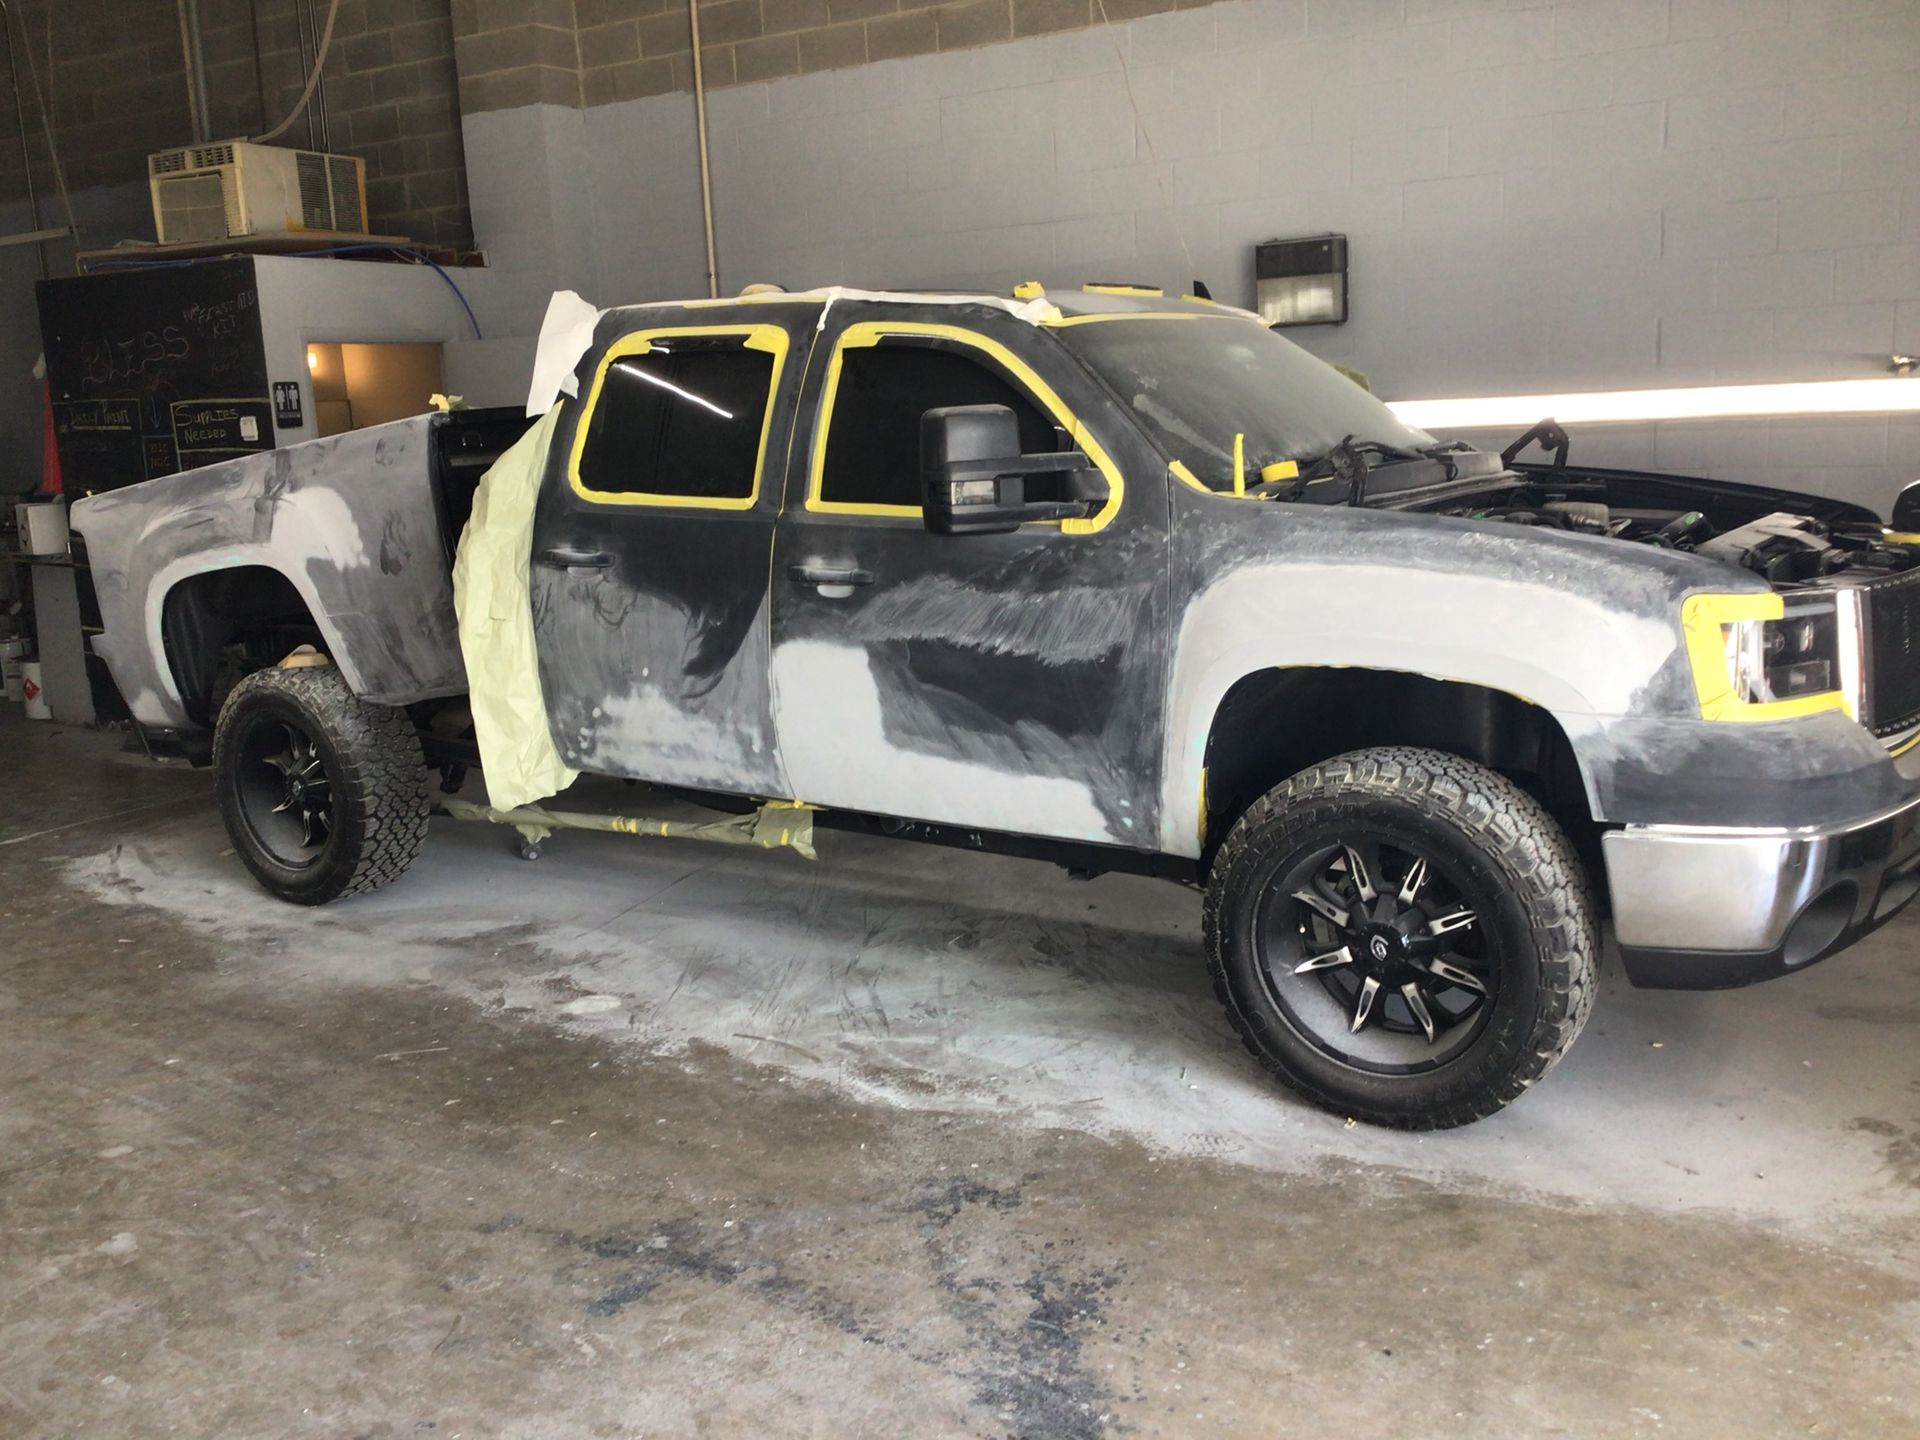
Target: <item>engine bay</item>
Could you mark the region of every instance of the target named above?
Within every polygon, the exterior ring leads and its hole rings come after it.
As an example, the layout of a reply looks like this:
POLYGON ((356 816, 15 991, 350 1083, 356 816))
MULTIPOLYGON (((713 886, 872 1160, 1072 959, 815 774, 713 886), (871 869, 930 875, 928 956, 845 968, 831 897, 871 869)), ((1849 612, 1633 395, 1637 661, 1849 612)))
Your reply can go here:
POLYGON ((1876 517, 1858 507, 1778 492, 1646 476, 1611 477, 1537 474, 1465 497, 1457 493, 1423 509, 1428 513, 1594 535, 1691 553, 1749 571, 1779 588, 1876 579, 1920 566, 1920 545, 1891 539, 1876 517), (1773 502, 1802 502, 1817 514, 1773 507, 1773 502))

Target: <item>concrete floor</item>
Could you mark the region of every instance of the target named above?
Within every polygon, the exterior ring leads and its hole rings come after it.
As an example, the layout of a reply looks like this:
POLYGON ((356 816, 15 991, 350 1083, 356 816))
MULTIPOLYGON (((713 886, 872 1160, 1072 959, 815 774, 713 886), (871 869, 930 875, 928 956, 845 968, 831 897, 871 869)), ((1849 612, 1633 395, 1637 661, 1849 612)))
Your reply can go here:
POLYGON ((1907 1436, 1920 1428, 1920 919, 1903 919, 1855 951, 1792 981, 1718 996, 1633 993, 1610 971, 1594 1022, 1568 1061, 1519 1107, 1467 1131, 1419 1138, 1349 1128, 1270 1089, 1234 1041, 1203 980, 1193 896, 1156 881, 1073 882, 1039 865, 828 835, 821 860, 573 833, 528 866, 500 831, 437 819, 425 858, 399 887, 314 913, 267 901, 226 848, 206 776, 119 754, 124 736, 21 723, 9 709, 0 748, 0 1435, 450 1436, 1907 1436))

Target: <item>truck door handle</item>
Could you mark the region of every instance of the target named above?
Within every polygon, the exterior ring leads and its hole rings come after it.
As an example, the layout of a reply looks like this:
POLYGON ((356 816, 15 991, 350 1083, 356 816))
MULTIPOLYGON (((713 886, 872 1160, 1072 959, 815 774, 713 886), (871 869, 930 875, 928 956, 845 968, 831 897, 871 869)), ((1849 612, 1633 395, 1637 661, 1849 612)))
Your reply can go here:
POLYGON ((603 551, 582 551, 563 548, 554 548, 543 551, 540 557, 542 563, 571 570, 605 569, 611 566, 613 559, 610 553, 603 551))
POLYGON ((803 563, 789 566, 788 577, 795 582, 824 586, 864 586, 874 584, 875 577, 871 571, 854 567, 811 563, 803 563))

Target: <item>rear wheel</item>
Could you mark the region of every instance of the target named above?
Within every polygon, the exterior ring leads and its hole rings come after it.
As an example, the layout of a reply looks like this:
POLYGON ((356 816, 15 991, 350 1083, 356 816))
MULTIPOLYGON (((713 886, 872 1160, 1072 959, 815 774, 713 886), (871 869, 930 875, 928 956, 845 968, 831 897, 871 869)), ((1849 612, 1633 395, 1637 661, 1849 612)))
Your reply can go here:
POLYGON ((1453 755, 1409 748, 1383 748, 1337 757, 1284 782, 1242 815, 1216 858, 1206 898, 1206 936, 1216 988, 1249 1049, 1283 1082, 1324 1107, 1369 1122, 1409 1129, 1445 1128, 1480 1119, 1516 1099, 1557 1061, 1576 1037, 1591 1007, 1597 938, 1583 874, 1569 840, 1535 801, 1502 776, 1453 755))
POLYGON ((416 857, 424 840, 430 811, 422 749, 406 712, 367 703, 353 695, 336 669, 325 666, 260 670, 236 685, 221 709, 215 736, 214 760, 222 815, 236 852, 263 887, 285 901, 313 905, 378 888, 400 877, 416 857))

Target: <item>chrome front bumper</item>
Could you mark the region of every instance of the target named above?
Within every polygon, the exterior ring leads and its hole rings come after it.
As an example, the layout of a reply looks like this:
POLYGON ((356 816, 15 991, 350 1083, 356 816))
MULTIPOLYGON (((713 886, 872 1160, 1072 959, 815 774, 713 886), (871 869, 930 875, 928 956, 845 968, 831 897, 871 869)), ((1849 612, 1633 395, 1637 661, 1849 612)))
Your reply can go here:
POLYGON ((1655 988, 1713 989, 1743 985, 1785 973, 1831 955, 1886 921, 1920 893, 1920 797, 1897 809, 1844 827, 1809 830, 1748 830, 1649 825, 1624 827, 1604 834, 1603 849, 1616 935, 1632 983, 1655 988))

